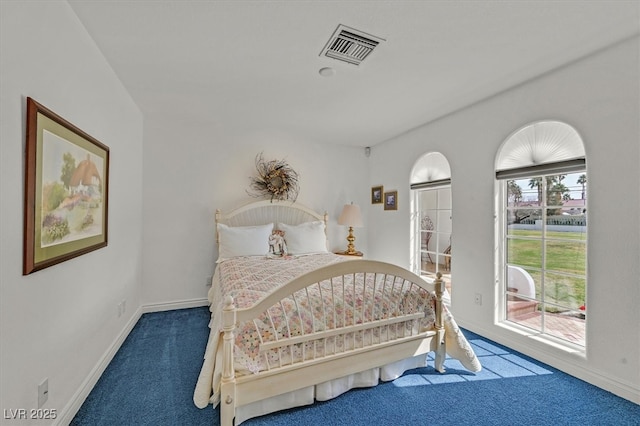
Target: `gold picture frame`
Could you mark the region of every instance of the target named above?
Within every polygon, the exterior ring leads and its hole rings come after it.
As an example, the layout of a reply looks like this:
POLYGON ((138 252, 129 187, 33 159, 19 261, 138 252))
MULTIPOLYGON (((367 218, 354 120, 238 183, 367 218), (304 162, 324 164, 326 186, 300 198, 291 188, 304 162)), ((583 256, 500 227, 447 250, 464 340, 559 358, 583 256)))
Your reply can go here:
POLYGON ((376 186, 371 188, 371 203, 374 204, 382 204, 383 202, 383 186, 376 186))
POLYGON ((108 238, 108 214, 109 148, 97 140, 31 98, 27 98, 27 112, 24 219, 23 276, 106 246, 108 238))
POLYGON ((390 191, 384 193, 384 210, 397 210, 397 191, 390 191))

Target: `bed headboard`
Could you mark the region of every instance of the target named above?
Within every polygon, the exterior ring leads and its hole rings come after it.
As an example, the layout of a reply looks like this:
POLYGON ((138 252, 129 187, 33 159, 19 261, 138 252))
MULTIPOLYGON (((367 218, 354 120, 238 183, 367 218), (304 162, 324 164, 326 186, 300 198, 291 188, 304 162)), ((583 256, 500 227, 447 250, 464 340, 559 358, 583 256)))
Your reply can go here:
MULTIPOLYGON (((217 208, 215 215, 216 224, 220 223, 232 226, 244 226, 261 225, 272 223, 276 225, 280 222, 292 225, 297 225, 306 222, 319 220, 324 222, 325 226, 325 234, 328 221, 328 214, 326 211, 321 214, 299 203, 295 202, 271 200, 261 200, 241 206, 227 213, 223 213, 217 208)), ((216 241, 219 241, 216 229, 216 241)))

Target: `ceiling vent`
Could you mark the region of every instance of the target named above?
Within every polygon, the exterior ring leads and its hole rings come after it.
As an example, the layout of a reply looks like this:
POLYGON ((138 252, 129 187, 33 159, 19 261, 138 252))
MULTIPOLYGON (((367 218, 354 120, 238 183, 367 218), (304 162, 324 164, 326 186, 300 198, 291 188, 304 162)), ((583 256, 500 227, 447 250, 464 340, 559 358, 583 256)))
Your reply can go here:
POLYGON ((345 26, 340 24, 327 43, 320 56, 325 56, 352 64, 357 65, 364 61, 379 43, 385 40, 345 26))

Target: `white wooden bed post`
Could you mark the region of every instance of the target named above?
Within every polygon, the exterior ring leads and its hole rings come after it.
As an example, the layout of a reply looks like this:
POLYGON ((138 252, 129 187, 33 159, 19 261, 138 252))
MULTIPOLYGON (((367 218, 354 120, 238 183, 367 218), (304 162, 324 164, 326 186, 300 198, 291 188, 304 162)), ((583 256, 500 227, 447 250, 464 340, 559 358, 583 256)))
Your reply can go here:
POLYGON ((434 282, 436 299, 436 321, 435 325, 436 331, 436 346, 435 369, 441 373, 445 373, 444 363, 446 356, 445 334, 443 314, 443 301, 442 299, 444 291, 444 283, 442 279, 442 275, 439 271, 434 282))
POLYGON ((223 355, 222 359, 223 363, 221 383, 221 400, 220 404, 221 416, 221 426, 230 426, 234 424, 235 411, 236 405, 236 389, 234 363, 233 355, 235 335, 234 331, 236 322, 236 310, 232 297, 228 296, 224 301, 223 316, 223 355))

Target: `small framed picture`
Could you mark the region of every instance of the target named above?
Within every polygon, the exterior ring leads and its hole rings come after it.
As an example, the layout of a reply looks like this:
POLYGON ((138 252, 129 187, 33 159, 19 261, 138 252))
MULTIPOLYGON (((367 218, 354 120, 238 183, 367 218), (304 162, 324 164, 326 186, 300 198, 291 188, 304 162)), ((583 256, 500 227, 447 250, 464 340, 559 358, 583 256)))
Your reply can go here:
POLYGON ((372 187, 371 192, 371 203, 374 204, 382 204, 383 202, 383 186, 375 186, 377 187, 372 187))
POLYGON ((397 191, 392 191, 388 192, 384 192, 384 210, 397 210, 397 191))

